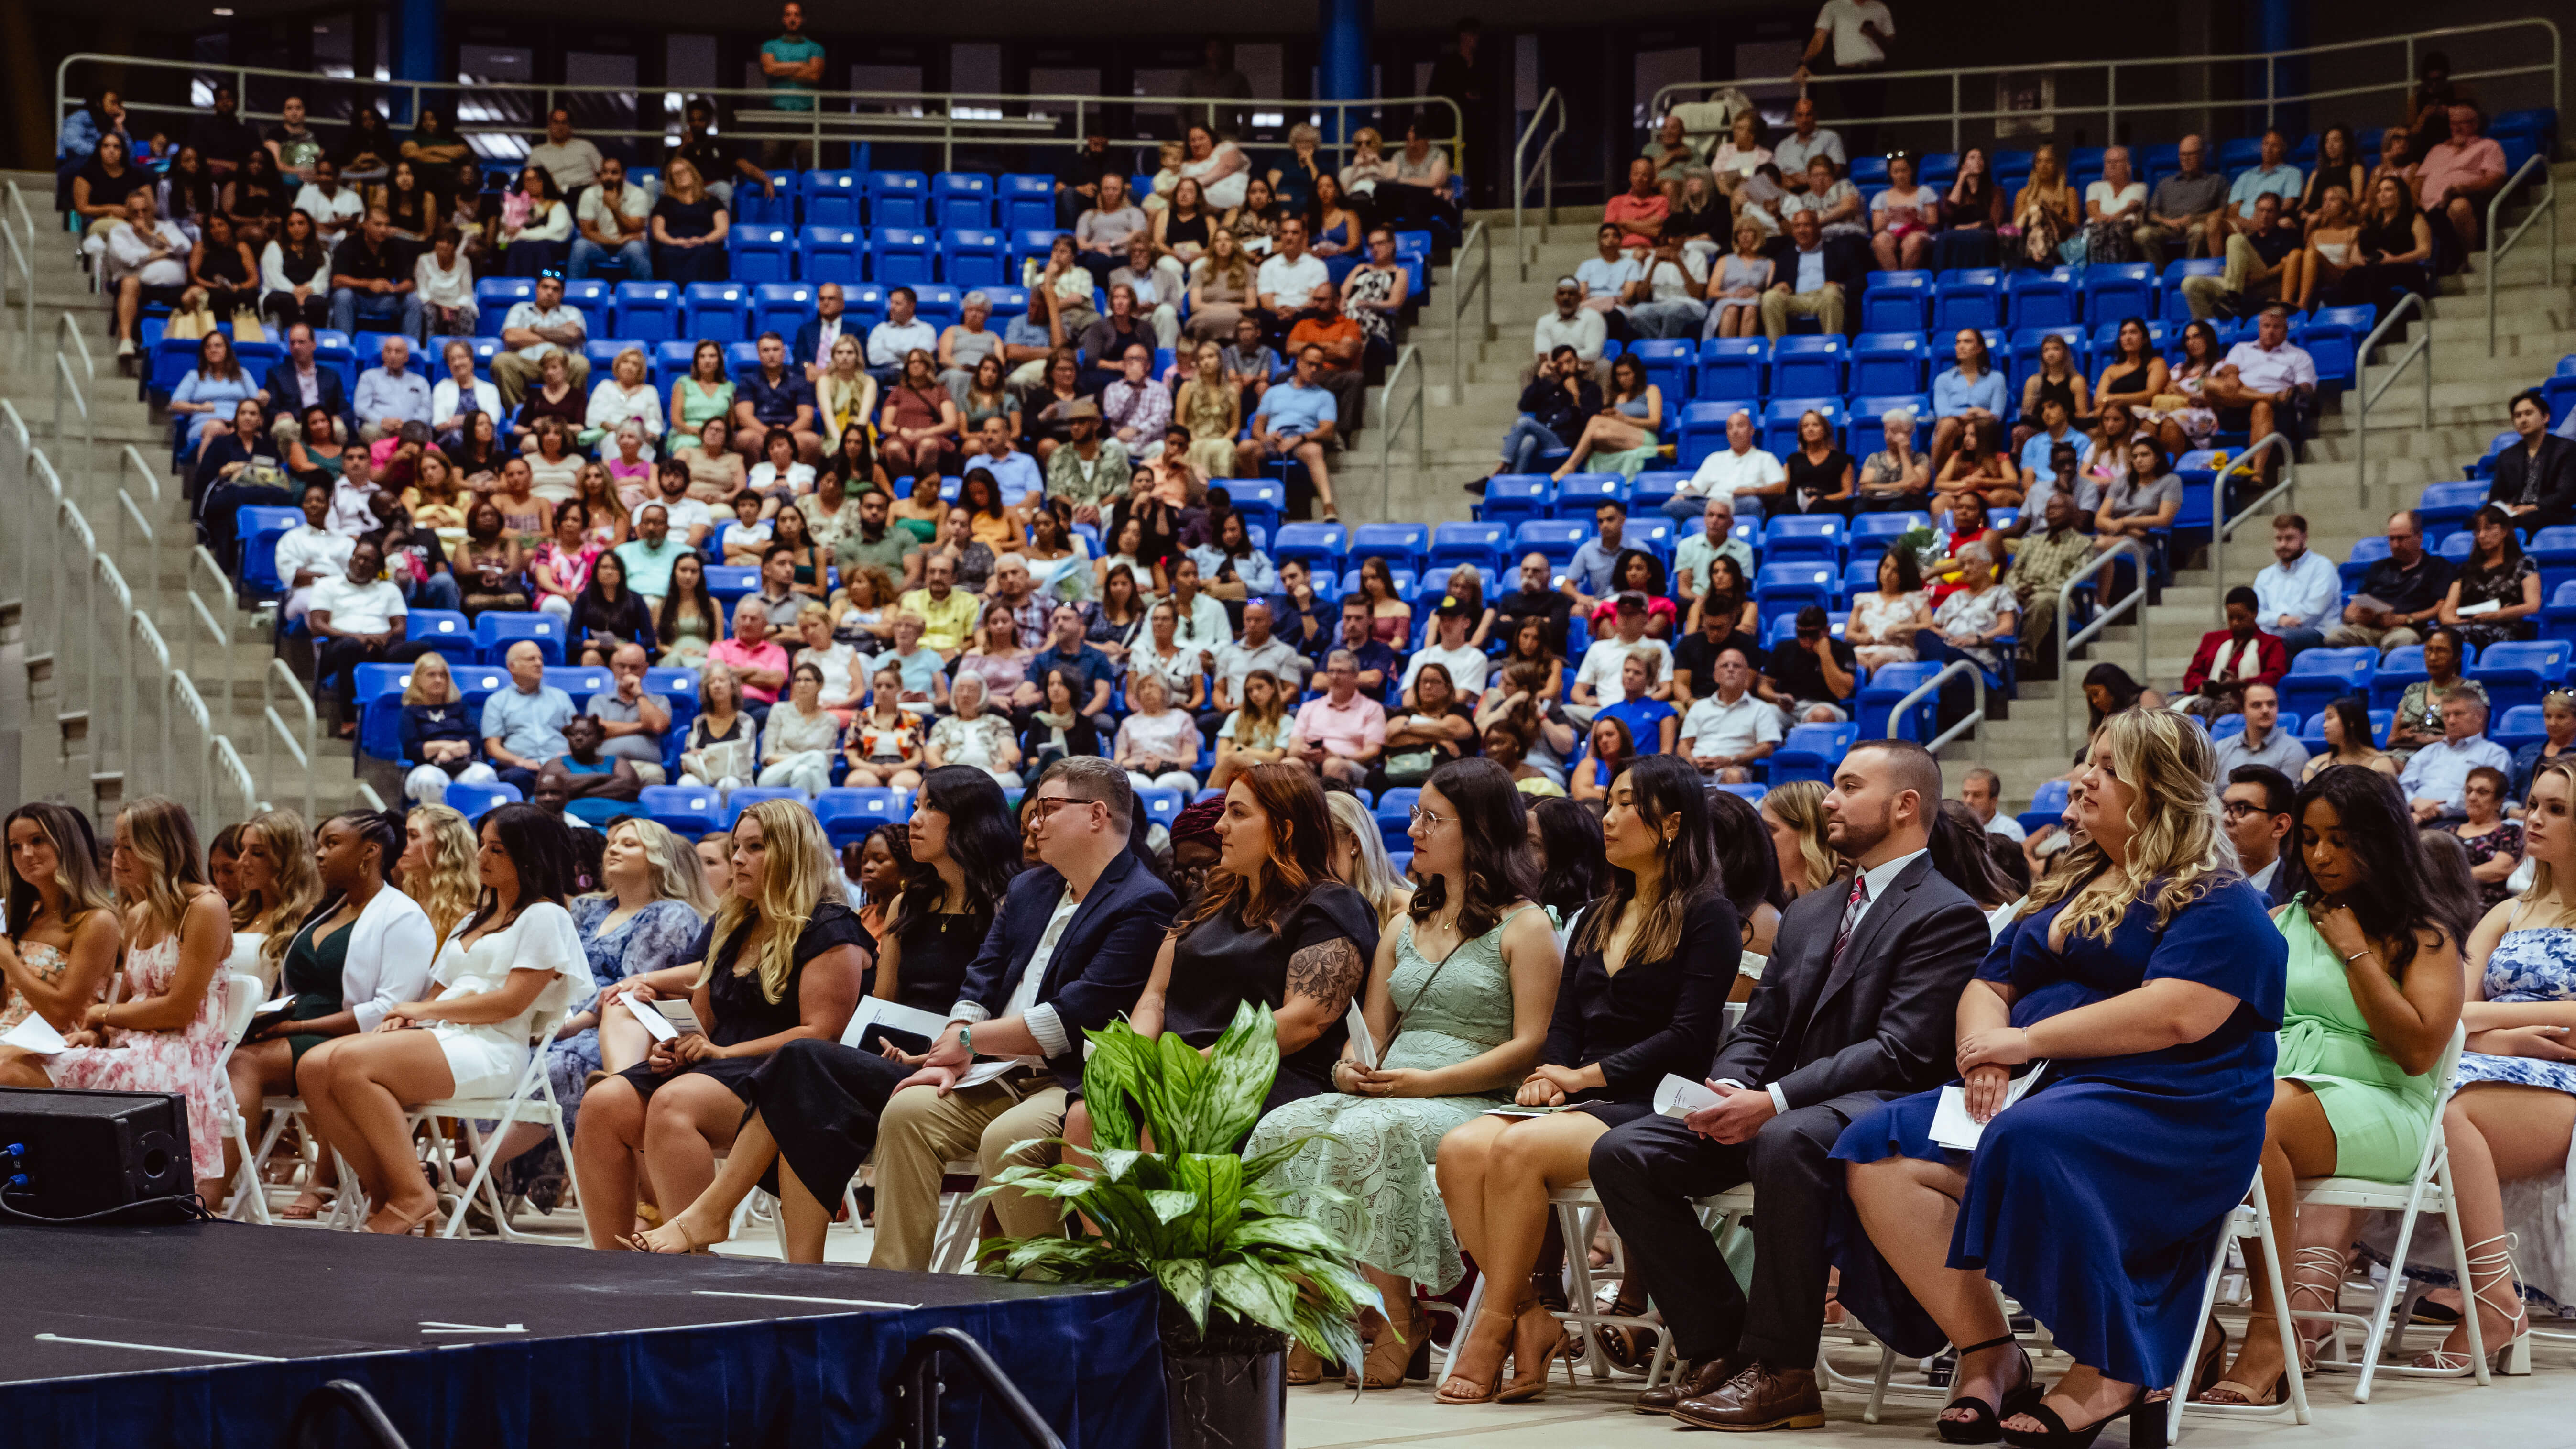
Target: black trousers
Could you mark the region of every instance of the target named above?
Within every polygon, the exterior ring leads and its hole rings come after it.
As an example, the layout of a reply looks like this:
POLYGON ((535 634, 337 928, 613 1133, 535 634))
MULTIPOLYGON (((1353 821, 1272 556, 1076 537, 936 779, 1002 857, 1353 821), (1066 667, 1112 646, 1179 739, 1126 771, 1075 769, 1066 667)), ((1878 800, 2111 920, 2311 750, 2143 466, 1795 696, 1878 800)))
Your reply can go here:
POLYGON ((1811 1368, 1818 1352, 1828 1273, 1826 1235, 1842 1179, 1827 1155, 1852 1116, 1836 1104, 1819 1104, 1774 1117, 1747 1144, 1722 1144, 1697 1136, 1676 1119, 1652 1114, 1615 1128, 1597 1141, 1590 1156, 1591 1182, 1625 1245, 1627 1262, 1664 1316, 1678 1357, 1696 1362, 1740 1350, 1778 1369, 1811 1368), (1750 1300, 1737 1284, 1713 1236, 1699 1223, 1692 1201, 1749 1183, 1756 1189, 1755 1254, 1750 1300))

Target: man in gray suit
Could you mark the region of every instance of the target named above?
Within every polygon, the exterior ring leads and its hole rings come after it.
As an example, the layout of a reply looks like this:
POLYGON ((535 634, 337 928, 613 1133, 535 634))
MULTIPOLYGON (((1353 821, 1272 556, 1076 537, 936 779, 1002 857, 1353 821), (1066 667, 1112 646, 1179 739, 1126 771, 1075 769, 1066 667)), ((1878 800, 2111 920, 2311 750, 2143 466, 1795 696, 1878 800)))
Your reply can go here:
POLYGON ((1736 1029, 1707 1073, 1721 1101, 1681 1119, 1650 1115, 1606 1133, 1590 1155, 1591 1180, 1687 1367, 1635 1405, 1704 1427, 1738 1430, 1815 1427, 1824 1415, 1814 1375, 1827 1279, 1826 1230, 1842 1181, 1827 1155, 1847 1124, 1871 1106, 1951 1079, 1957 999, 1985 954, 1990 936, 1983 912, 1962 890, 1935 872, 1926 844, 1943 793, 1939 763, 1912 741, 1878 740, 1857 744, 1840 765, 1826 803, 1828 841, 1855 870, 1854 882, 1813 890, 1783 913, 1775 951, 1736 1029), (1749 1302, 1691 1203, 1750 1181, 1756 1187, 1755 1262, 1749 1302))

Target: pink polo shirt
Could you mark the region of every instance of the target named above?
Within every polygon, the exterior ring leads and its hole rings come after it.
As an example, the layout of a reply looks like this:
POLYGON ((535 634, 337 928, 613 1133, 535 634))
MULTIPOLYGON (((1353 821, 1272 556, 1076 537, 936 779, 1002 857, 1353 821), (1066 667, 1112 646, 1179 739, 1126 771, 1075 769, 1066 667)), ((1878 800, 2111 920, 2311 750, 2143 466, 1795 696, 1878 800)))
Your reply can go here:
MULTIPOLYGON (((736 671, 738 677, 744 668, 786 672, 789 660, 782 647, 766 640, 756 650, 747 647, 737 639, 728 637, 711 646, 708 651, 710 661, 724 664, 736 671)), ((779 697, 778 690, 759 688, 741 680, 741 693, 745 699, 773 705, 779 697)))
POLYGON ((1298 710, 1292 732, 1297 738, 1322 746, 1329 753, 1352 758, 1384 746, 1387 719, 1383 707, 1374 699, 1355 691, 1348 706, 1335 706, 1329 693, 1308 702, 1298 710))
POLYGON ((2475 189, 2479 183, 2489 184, 2504 179, 2505 159, 2499 143, 2491 137, 2476 137, 2463 146, 2446 140, 2429 149, 2417 169, 2416 182, 2421 205, 2428 207, 2438 206, 2457 189, 2475 189))

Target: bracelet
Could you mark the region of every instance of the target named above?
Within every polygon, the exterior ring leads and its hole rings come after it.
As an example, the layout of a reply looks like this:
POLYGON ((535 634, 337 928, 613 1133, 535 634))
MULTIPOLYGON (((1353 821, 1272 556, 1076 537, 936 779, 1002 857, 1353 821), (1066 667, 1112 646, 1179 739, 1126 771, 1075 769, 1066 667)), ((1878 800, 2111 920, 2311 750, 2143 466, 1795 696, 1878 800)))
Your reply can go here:
POLYGON ((2362 948, 2342 958, 2346 965, 2363 956, 2371 953, 2372 947, 2366 945, 2362 948))

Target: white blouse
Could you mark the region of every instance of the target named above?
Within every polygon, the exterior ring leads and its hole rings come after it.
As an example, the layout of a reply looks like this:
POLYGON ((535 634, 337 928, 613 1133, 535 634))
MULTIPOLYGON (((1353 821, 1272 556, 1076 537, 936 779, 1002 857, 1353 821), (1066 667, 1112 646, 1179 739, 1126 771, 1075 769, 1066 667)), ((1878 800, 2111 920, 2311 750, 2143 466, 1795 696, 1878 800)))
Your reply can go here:
POLYGON ((591 394, 585 419, 586 427, 613 435, 625 421, 638 421, 647 440, 656 439, 666 432, 659 393, 647 381, 628 393, 613 377, 598 383, 591 394))
POLYGON ((522 1012, 502 1022, 489 1024, 429 1023, 440 1034, 473 1035, 524 1053, 538 1021, 564 1012, 573 1001, 586 1000, 597 989, 578 932, 567 907, 540 901, 523 909, 517 920, 466 945, 460 934, 449 938, 431 979, 442 988, 439 997, 500 991, 513 970, 533 969, 553 972, 554 977, 522 1012))

